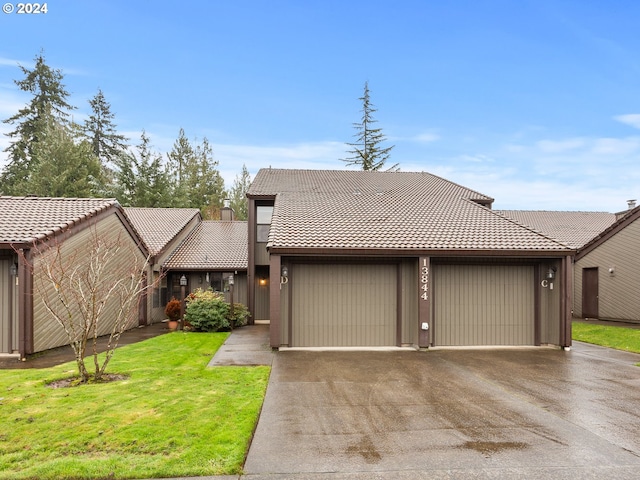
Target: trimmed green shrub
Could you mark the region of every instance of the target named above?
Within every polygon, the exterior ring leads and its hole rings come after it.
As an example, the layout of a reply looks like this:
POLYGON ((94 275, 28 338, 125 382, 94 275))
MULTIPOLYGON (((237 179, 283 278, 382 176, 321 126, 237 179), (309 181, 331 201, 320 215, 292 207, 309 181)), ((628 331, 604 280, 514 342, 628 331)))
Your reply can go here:
POLYGON ((229 322, 233 321, 234 328, 246 325, 250 314, 247 307, 243 304, 239 303, 234 303, 234 307, 233 316, 229 310, 229 322))
POLYGON ((198 331, 213 332, 231 327, 230 326, 228 317, 229 315, 229 304, 225 302, 224 296, 220 293, 214 292, 211 289, 203 290, 199 288, 189 295, 186 300, 185 320, 190 323, 193 328, 198 331))

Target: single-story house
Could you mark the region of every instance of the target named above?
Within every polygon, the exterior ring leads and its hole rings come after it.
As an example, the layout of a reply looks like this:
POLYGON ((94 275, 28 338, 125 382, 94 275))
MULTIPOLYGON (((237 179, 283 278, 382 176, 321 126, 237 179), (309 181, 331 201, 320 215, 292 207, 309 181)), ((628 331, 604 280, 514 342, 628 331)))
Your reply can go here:
POLYGON ((594 318, 632 322, 640 322, 640 298, 638 294, 640 282, 640 258, 637 254, 640 250, 640 222, 636 222, 640 214, 634 200, 628 200, 628 209, 617 213, 593 212, 515 211, 501 211, 500 213, 521 223, 532 227, 568 245, 577 250, 574 266, 573 316, 577 318, 594 318))
MULTIPOLYGON (((44 307, 41 297, 55 287, 42 281, 44 274, 43 256, 48 245, 58 249, 62 258, 79 259, 86 255, 95 243, 93 238, 107 236, 118 241, 123 249, 123 256, 108 266, 116 272, 129 265, 133 258, 144 263, 149 252, 122 208, 115 199, 44 198, 34 197, 0 197, 0 323, 0 354, 14 354, 23 358, 29 354, 68 344, 68 339, 62 328, 54 321, 44 307)), ((146 302, 143 297, 139 311, 139 324, 147 324, 146 302)), ((99 335, 109 334, 111 325, 100 325, 99 335)))
POLYGON ((162 269, 166 273, 167 283, 170 287, 166 299, 181 298, 182 292, 180 281, 183 277, 187 282, 184 290, 187 295, 198 288, 206 289, 211 288, 216 291, 225 293, 226 300, 230 302, 232 293, 234 303, 247 304, 247 222, 233 220, 233 210, 227 207, 222 209, 222 221, 201 221, 162 264, 162 269), (233 285, 229 284, 233 277, 233 285))
POLYGON ((268 169, 259 170, 248 192, 248 306, 255 319, 269 314, 271 347, 349 347, 402 346, 421 347, 491 345, 545 345, 570 346, 573 248, 491 210, 493 198, 427 173, 268 169))
POLYGON ((631 322, 640 322, 640 207, 634 207, 618 214, 618 220, 578 250, 575 259, 574 306, 574 315, 578 317, 631 322))
POLYGON ((162 269, 163 263, 202 221, 202 217, 199 210, 194 208, 150 208, 126 207, 124 210, 127 216, 144 242, 148 247, 151 256, 149 261, 150 277, 155 283, 160 277, 158 287, 154 289, 150 299, 150 313, 147 323, 157 323, 167 318, 164 312, 166 303, 170 297, 171 284, 162 269))

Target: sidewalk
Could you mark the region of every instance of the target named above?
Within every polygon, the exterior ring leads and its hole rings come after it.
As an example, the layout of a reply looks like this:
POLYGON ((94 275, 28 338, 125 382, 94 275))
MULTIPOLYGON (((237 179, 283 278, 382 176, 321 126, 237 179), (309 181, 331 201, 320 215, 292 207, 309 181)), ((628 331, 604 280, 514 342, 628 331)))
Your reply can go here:
POLYGON ((269 324, 256 324, 254 325, 248 325, 234 330, 224 343, 218 350, 208 365, 208 367, 222 366, 243 366, 272 365, 274 354, 269 343, 269 324))

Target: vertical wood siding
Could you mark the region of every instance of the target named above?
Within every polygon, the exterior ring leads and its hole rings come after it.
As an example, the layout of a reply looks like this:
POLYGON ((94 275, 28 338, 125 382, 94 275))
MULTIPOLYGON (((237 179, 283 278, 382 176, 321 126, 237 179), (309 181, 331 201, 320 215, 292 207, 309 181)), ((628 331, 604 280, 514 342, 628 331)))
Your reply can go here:
POLYGON ((256 275, 254 279, 255 297, 255 316, 254 320, 269 320, 270 312, 270 297, 269 284, 265 285, 260 285, 259 282, 260 278, 270 278, 266 272, 259 275, 256 275))
POLYGON ((599 318, 632 321, 640 321, 640 221, 635 221, 598 247, 576 262, 574 269, 574 316, 582 317, 582 272, 583 268, 599 267, 599 318), (614 268, 614 274, 609 274, 609 268, 614 268))
POLYGON ((529 266, 451 265, 438 265, 433 268, 435 286, 434 305, 435 346, 506 345, 534 345, 534 304, 533 267, 529 266))
POLYGON ((0 353, 12 353, 13 347, 13 342, 10 334, 13 317, 10 307, 12 303, 10 300, 10 296, 13 290, 11 283, 16 280, 10 274, 10 266, 13 261, 9 258, 0 259, 0 353))
MULTIPOLYGON (((83 258, 82 252, 89 252, 93 245, 93 238, 96 233, 100 236, 108 236, 114 239, 119 235, 124 246, 122 255, 111 265, 114 271, 125 270, 132 265, 132 254, 142 263, 146 259, 137 247, 135 242, 130 236, 115 213, 101 221, 96 225, 81 231, 65 241, 62 245, 63 256, 70 257, 77 254, 76 260, 80 262, 83 258)), ((43 273, 42 258, 36 258, 34 269, 34 299, 33 303, 34 343, 34 352, 40 351, 68 344, 69 340, 62 327, 53 319, 44 306, 42 299, 38 297, 38 285, 45 285, 42 281, 43 273)), ((106 307, 106 318, 115 318, 115 313, 117 309, 117 305, 115 301, 106 307)), ((99 335, 104 335, 110 333, 112 326, 109 321, 99 325, 99 335)), ((136 308, 129 329, 138 325, 138 314, 136 308)), ((55 292, 51 285, 44 286, 52 296, 55 292)))
POLYGON ((397 294, 397 265, 366 265, 356 264, 354 265, 296 265, 290 276, 292 300, 292 346, 387 346, 396 344, 397 294))
POLYGON ((401 263, 402 286, 402 332, 401 343, 404 345, 418 345, 418 331, 419 327, 418 318, 418 299, 419 289, 417 288, 418 268, 416 260, 412 259, 401 263))

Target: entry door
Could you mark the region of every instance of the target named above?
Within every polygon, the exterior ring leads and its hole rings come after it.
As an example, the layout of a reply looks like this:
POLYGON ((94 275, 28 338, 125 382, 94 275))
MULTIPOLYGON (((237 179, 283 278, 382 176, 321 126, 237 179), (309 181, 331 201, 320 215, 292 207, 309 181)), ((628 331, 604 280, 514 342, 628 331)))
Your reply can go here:
POLYGON ((599 294, 598 271, 598 267, 593 268, 587 268, 583 269, 582 294, 582 316, 586 318, 599 318, 599 294))

